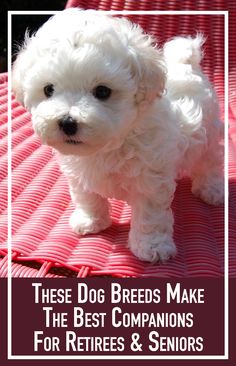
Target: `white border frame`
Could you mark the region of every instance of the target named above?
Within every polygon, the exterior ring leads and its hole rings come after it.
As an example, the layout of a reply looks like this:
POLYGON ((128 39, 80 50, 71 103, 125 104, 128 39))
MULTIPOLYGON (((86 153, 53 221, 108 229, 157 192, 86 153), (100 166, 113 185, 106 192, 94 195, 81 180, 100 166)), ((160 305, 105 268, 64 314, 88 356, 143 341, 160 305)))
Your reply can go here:
POLYGON ((224 15, 224 45, 225 49, 224 60, 224 89, 225 93, 224 97, 225 137, 225 189, 224 216, 225 236, 224 269, 224 307, 225 311, 224 316, 224 355, 199 355, 195 356, 169 355, 166 356, 162 355, 158 356, 128 355, 115 356, 107 355, 86 356, 58 355, 47 356, 19 355, 12 355, 12 288, 11 265, 11 255, 12 251, 11 242, 11 226, 12 222, 11 217, 11 182, 12 178, 11 169, 11 141, 12 137, 11 132, 11 96, 12 72, 11 57, 12 35, 11 31, 12 21, 12 15, 53 15, 60 11, 8 11, 8 254, 8 309, 8 360, 69 360, 96 359, 117 360, 117 359, 156 360, 225 360, 229 359, 229 287, 228 264, 229 257, 228 248, 228 26, 228 11, 99 11, 102 13, 109 13, 113 15, 224 15))

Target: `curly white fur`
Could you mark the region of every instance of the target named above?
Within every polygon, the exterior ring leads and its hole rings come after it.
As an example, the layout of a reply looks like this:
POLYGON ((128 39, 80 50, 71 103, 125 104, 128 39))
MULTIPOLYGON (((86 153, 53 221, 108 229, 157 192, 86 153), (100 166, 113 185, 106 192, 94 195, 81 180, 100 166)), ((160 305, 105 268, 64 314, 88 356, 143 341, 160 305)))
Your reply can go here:
POLYGON ((132 206, 132 216, 129 237, 129 247, 138 258, 148 261, 166 260, 177 252, 173 239, 173 215, 170 207, 175 191, 177 175, 187 172, 193 179, 192 191, 207 202, 215 204, 223 202, 222 151, 219 144, 221 126, 217 100, 214 90, 200 68, 202 37, 173 39, 164 46, 163 52, 153 45, 153 39, 144 33, 142 29, 125 19, 108 16, 98 12, 68 9, 51 18, 32 38, 28 37, 15 63, 13 73, 13 87, 18 99, 31 111, 34 129, 43 142, 58 150, 61 167, 68 178, 72 200, 77 207, 69 222, 77 234, 96 233, 108 227, 111 223, 107 198, 112 197, 125 200, 132 206), (70 137, 60 128, 59 120, 67 114, 77 122, 78 131, 70 137), (100 100, 93 94, 98 85, 109 87, 112 95, 106 100, 100 100), (46 97, 43 89, 48 84, 53 85, 53 94, 46 97))

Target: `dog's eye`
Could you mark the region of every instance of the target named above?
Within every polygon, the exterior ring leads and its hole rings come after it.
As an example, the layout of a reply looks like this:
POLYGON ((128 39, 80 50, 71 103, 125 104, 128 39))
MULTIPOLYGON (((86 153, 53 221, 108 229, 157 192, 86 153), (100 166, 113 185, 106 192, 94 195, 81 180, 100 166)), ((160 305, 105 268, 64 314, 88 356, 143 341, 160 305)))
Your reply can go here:
POLYGON ((109 88, 105 86, 101 85, 97 86, 93 91, 93 93, 94 97, 100 100, 106 100, 110 97, 112 90, 109 88))
POLYGON ((45 96, 49 98, 50 97, 52 96, 54 92, 54 88, 53 84, 49 84, 44 87, 44 92, 45 96))

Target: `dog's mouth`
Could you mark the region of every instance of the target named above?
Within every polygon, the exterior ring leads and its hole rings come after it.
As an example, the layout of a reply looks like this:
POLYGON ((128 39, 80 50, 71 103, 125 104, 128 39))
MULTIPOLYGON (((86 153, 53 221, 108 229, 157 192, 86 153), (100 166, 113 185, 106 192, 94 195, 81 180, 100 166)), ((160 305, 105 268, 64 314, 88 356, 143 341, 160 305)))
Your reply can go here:
POLYGON ((65 143, 73 145, 77 145, 82 143, 82 141, 75 140, 69 139, 64 141, 66 142, 65 143))

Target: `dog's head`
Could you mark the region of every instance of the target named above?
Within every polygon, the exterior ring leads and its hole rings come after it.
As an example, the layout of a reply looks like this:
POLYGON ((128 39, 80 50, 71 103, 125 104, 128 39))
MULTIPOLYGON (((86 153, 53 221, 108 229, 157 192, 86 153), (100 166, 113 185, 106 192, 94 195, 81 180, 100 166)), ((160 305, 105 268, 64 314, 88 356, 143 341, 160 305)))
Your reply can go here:
POLYGON ((164 88, 165 78, 165 67, 159 50, 153 46, 153 40, 143 32, 141 28, 125 19, 108 16, 95 11, 84 11, 76 9, 68 9, 54 16, 40 28, 36 34, 31 37, 27 36, 24 45, 19 53, 13 68, 13 89, 17 97, 32 114, 33 125, 36 132, 43 142, 55 148, 64 154, 85 155, 95 152, 100 149, 112 149, 133 127, 141 109, 153 102, 156 97, 161 97, 164 88))

